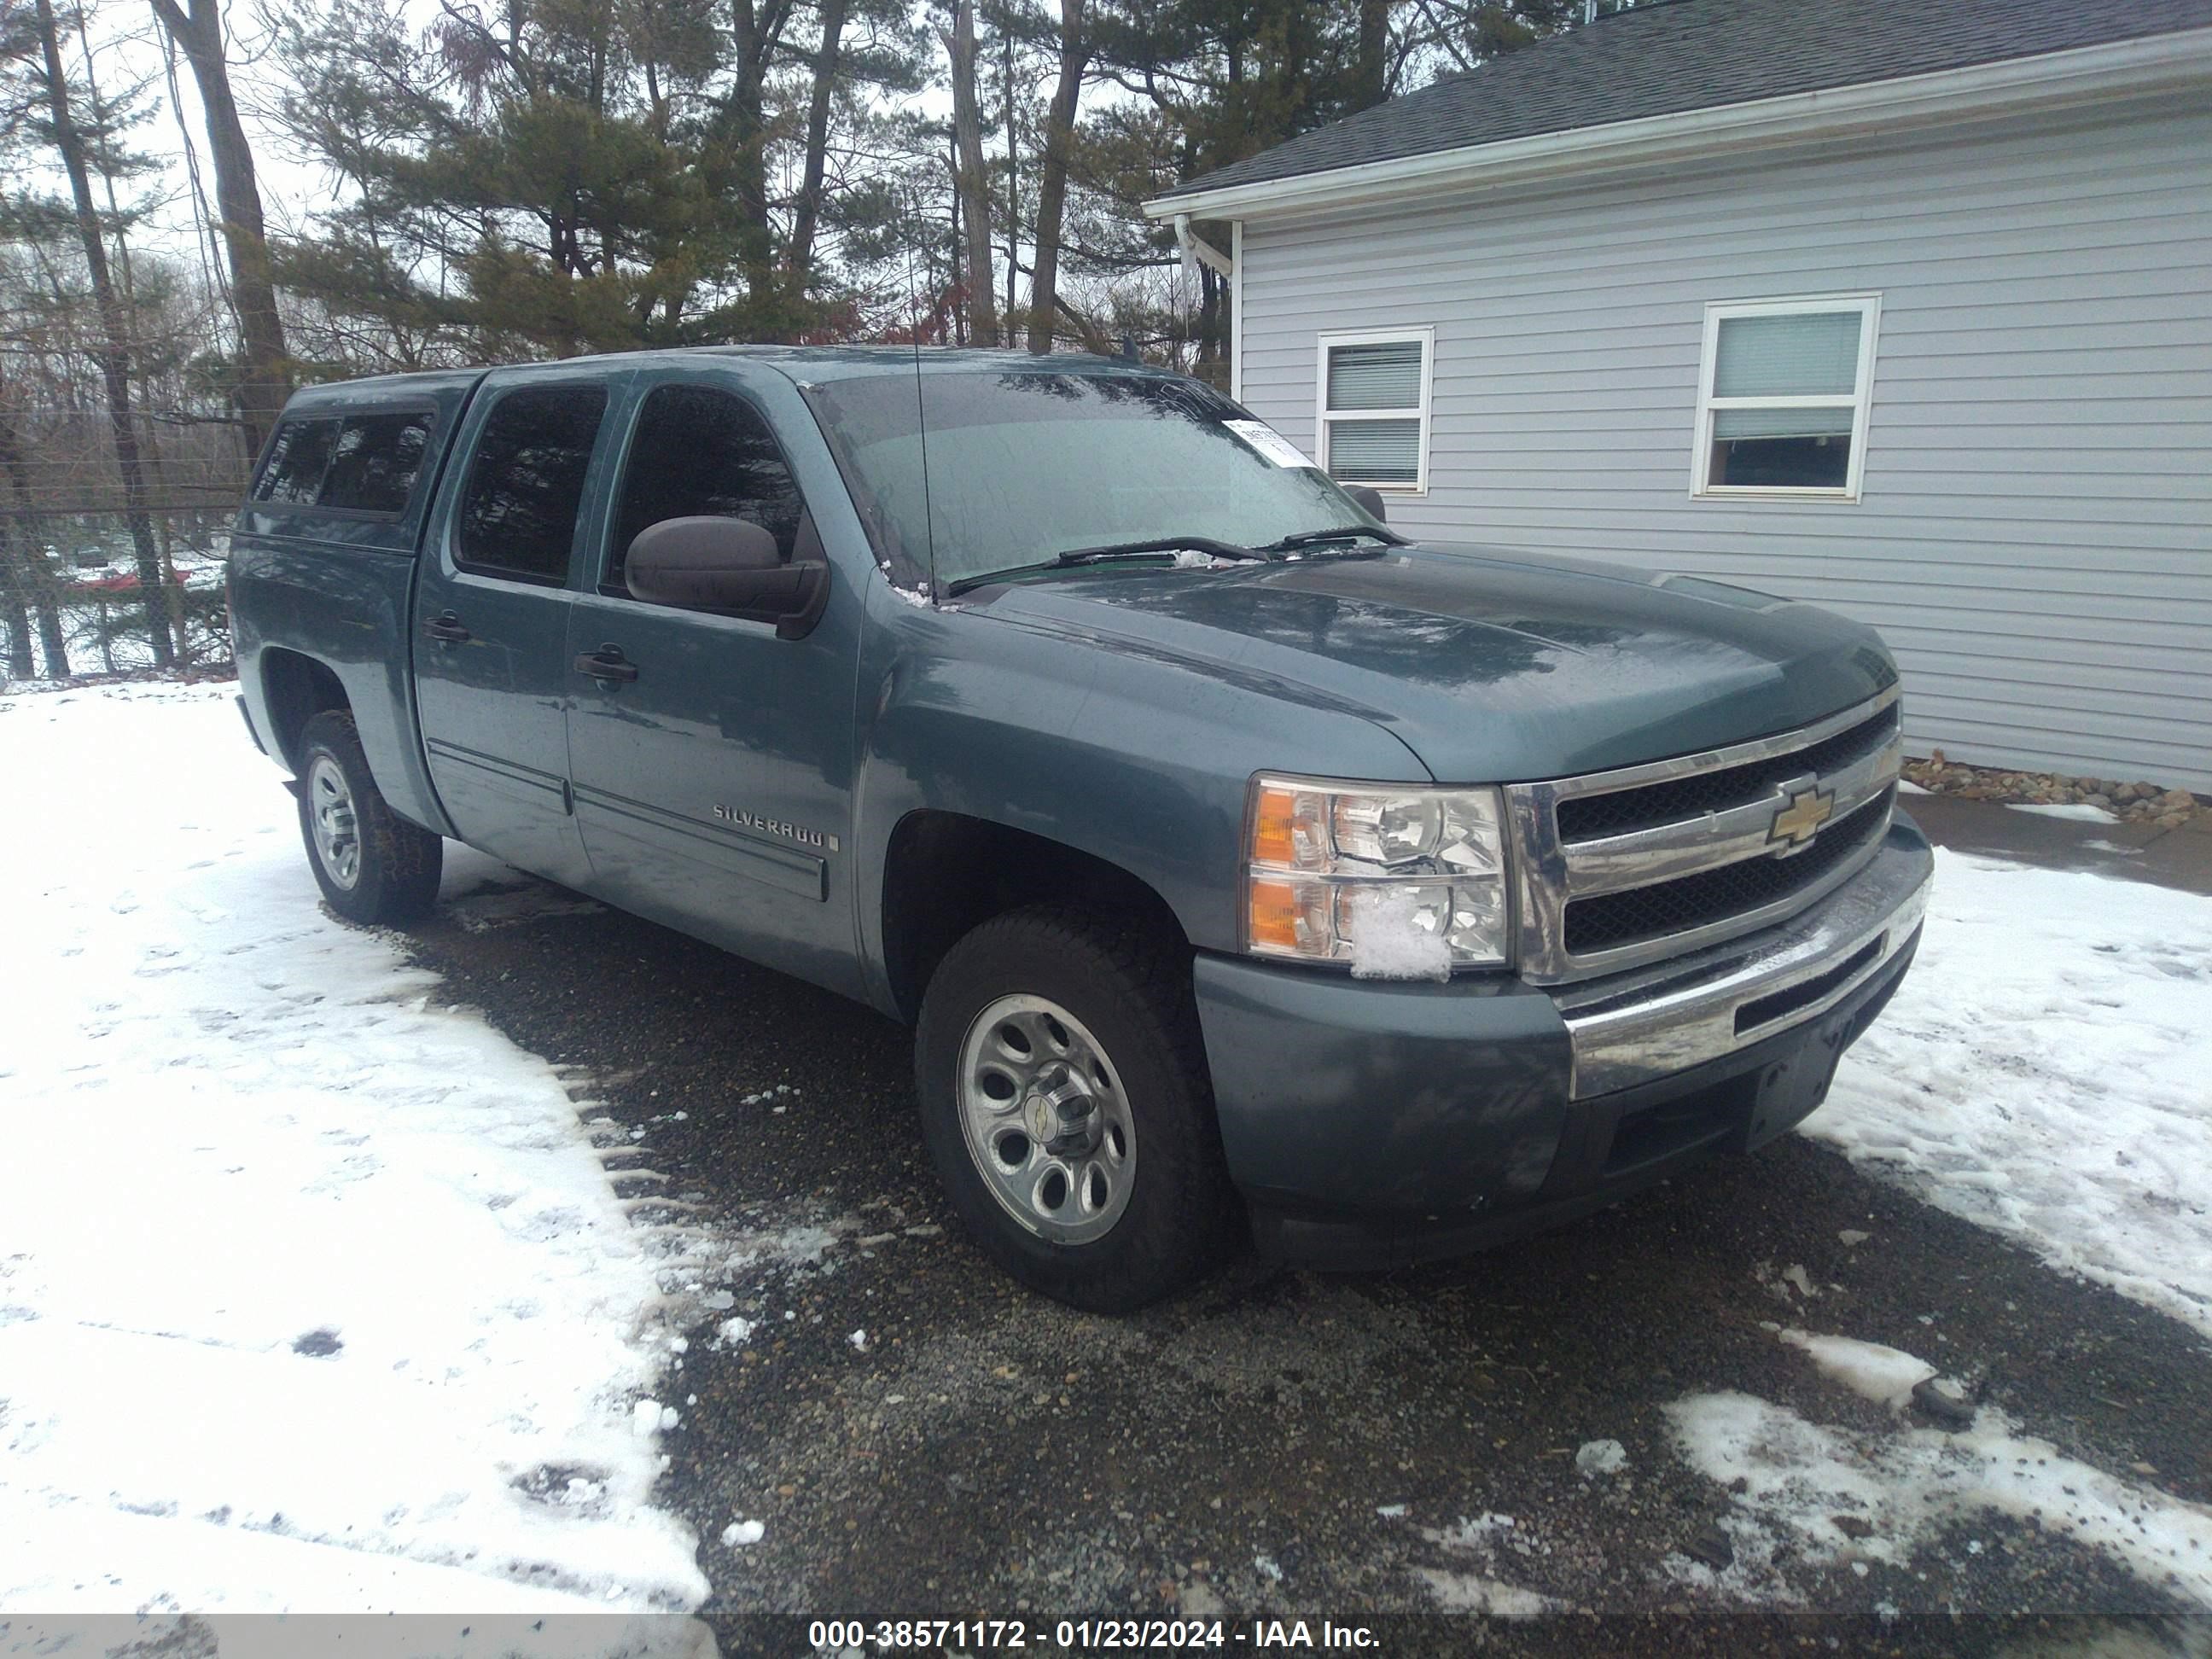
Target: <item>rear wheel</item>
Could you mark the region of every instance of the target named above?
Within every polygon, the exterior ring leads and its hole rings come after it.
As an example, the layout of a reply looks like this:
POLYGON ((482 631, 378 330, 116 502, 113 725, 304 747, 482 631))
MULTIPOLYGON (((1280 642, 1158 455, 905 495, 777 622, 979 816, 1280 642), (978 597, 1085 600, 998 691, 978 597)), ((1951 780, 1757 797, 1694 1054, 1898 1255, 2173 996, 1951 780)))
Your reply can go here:
POLYGON ((1055 907, 1013 911, 976 927, 949 952, 928 986, 917 1034, 917 1067, 926 1136, 957 1212, 982 1248, 1018 1279, 1048 1296, 1097 1312, 1133 1310, 1190 1282, 1215 1260, 1230 1237, 1237 1206, 1224 1170, 1184 957, 1133 927, 1055 907))
POLYGON ((323 710, 308 720, 300 740, 299 817, 309 863, 327 903, 344 920, 367 925, 391 925, 416 919, 428 911, 435 899, 442 869, 442 839, 394 815, 371 776, 352 717, 346 710, 323 710))

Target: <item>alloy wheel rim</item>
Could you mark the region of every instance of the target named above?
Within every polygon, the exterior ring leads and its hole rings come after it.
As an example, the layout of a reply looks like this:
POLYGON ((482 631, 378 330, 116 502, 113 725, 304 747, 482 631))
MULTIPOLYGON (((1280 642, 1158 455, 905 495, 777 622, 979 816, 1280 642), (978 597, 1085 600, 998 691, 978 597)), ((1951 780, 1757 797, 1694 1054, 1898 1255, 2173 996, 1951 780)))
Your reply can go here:
POLYGON ((329 756, 318 756, 311 766, 307 786, 316 852, 325 872, 339 888, 350 890, 357 884, 362 869, 358 818, 350 789, 339 766, 329 756))
POLYGON ((1137 1152, 1134 1123, 1117 1070, 1091 1030, 1064 1007, 1042 996, 1016 994, 998 998, 975 1017, 963 1040, 959 1063, 960 1116, 968 1152, 995 1200, 1026 1231, 1054 1243, 1075 1246, 1097 1241, 1112 1230, 1126 1211, 1133 1184, 1137 1152))

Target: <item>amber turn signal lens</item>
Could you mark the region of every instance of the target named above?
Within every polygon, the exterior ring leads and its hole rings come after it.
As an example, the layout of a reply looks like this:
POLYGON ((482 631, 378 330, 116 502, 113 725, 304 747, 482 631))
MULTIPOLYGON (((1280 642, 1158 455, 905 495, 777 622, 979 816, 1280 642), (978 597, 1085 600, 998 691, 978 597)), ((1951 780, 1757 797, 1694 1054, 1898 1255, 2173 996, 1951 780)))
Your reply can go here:
POLYGON ((1258 863, 1289 866, 1297 863, 1293 829, 1297 799, 1293 791, 1277 787, 1263 787, 1258 792, 1253 831, 1252 858, 1258 863))
POLYGON ((1298 901, 1297 884, 1290 881, 1255 878, 1250 881, 1249 893, 1248 939, 1250 945, 1268 947, 1286 951, 1296 951, 1298 947, 1297 924, 1298 901))

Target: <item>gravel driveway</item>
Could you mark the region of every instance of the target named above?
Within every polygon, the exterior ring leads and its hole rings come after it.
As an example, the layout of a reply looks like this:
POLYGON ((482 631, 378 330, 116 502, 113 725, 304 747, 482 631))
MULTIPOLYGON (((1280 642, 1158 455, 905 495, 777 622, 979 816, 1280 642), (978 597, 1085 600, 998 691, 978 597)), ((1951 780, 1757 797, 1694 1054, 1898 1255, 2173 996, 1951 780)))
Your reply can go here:
MULTIPOLYGON (((1258 1618, 1368 1622, 1386 1634, 1384 1650, 1795 1650, 1808 1637, 1918 1652, 2008 1650, 2049 1638, 2048 1614, 2124 1615, 2138 1651, 2200 1651, 2212 1526, 2212 1365, 2197 1334, 1863 1176, 1840 1156, 1801 1138, 1703 1170, 1572 1228, 1443 1268, 1390 1277, 1325 1278, 1243 1259, 1186 1297, 1124 1321, 1077 1315, 1008 1285, 953 1231, 918 1142, 905 1032, 864 1010, 632 919, 532 884, 453 902, 410 942, 417 958, 522 1046, 567 1065, 605 1141, 634 1144, 642 1219, 714 1235, 724 1265, 696 1285, 703 1311, 664 1395, 682 1407, 662 1497, 695 1524, 726 1649, 782 1651, 804 1627, 763 1616, 1224 1615, 1246 1634, 1258 1618), (1971 1428, 1881 1400, 1904 1354, 1965 1383, 1982 1414, 1971 1428), (1543 1610, 1599 1617, 1466 1625, 1438 1613, 1543 1610), (1774 1617, 1686 1626, 1668 1612, 1748 1610, 1774 1617), (1809 1353, 1804 1333, 1880 1346, 1809 1353)), ((2100 1627, 2072 1620, 2059 1630, 2068 1652, 2100 1627)))

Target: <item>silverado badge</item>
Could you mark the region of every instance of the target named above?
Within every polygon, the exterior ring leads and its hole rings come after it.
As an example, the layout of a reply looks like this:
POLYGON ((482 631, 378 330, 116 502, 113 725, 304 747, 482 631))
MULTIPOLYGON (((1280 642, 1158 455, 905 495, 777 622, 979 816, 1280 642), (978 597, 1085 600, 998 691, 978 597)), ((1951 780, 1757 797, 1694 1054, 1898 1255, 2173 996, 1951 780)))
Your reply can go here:
POLYGON ((712 809, 714 817, 720 821, 759 832, 777 836, 799 843, 834 853, 841 850, 838 836, 812 830, 787 821, 770 819, 750 811, 717 804, 712 809))
POLYGON ((1783 845, 1790 851, 1808 844, 1833 812, 1835 799, 1833 792, 1822 791, 1815 781, 1790 791, 1771 822, 1768 842, 1783 845))

